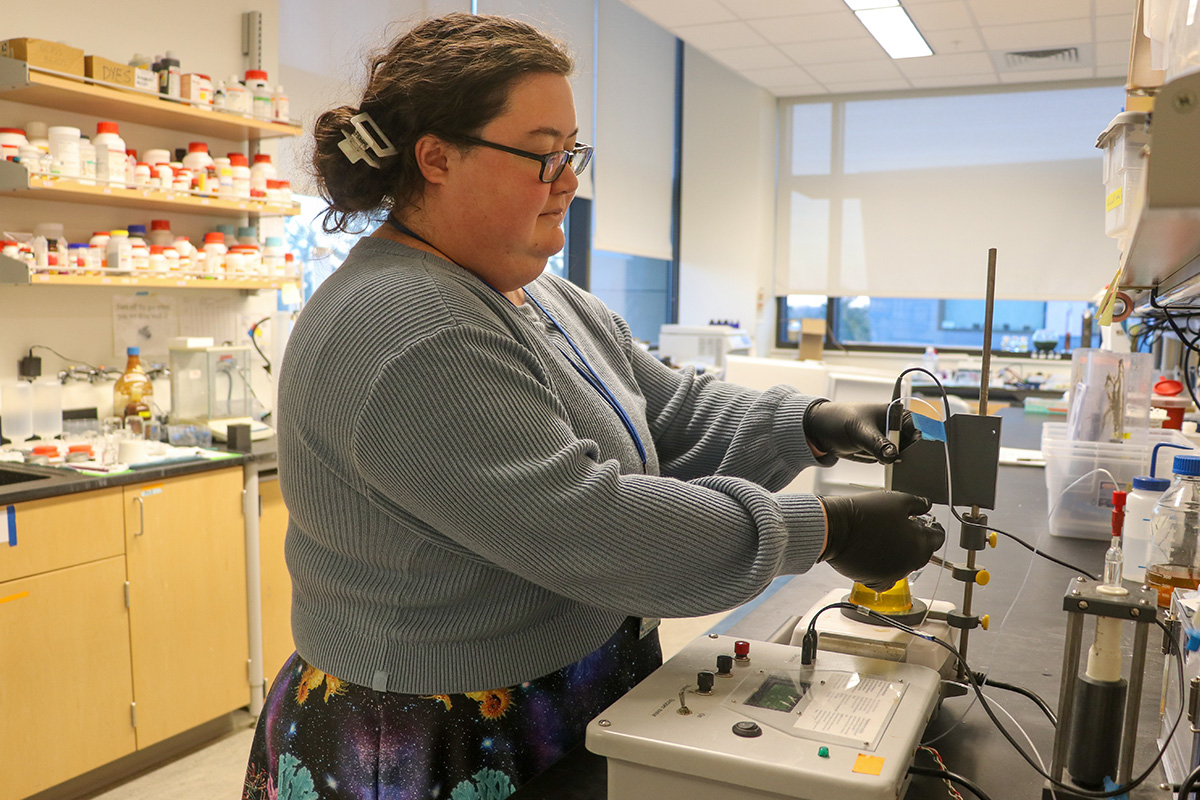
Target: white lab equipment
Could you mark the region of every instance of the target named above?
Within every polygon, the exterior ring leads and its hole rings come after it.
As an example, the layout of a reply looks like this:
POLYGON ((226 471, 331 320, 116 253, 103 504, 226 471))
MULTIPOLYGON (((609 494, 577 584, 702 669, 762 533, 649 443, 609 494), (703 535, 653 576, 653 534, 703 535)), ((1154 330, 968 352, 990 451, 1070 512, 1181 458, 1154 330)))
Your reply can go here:
POLYGON ((252 402, 250 347, 245 345, 214 346, 211 338, 182 337, 169 343, 172 409, 170 416, 172 423, 204 423, 211 429, 215 440, 224 441, 230 424, 250 424, 252 439, 263 439, 273 435, 273 430, 268 426, 251 418, 252 402))
POLYGON ((697 326, 666 324, 660 328, 658 352, 660 356, 670 358, 672 364, 679 366, 691 365, 723 369, 726 355, 749 355, 753 347, 753 339, 746 331, 729 325, 705 325, 697 326))
POLYGON ((922 733, 937 704, 939 675, 922 666, 820 651, 811 665, 802 665, 800 648, 775 643, 738 641, 731 637, 711 634, 695 640, 588 724, 586 748, 608 759, 608 798, 627 800, 654 800, 683 797, 693 800, 774 800, 779 798, 889 800, 902 796, 908 782, 907 772, 922 733))

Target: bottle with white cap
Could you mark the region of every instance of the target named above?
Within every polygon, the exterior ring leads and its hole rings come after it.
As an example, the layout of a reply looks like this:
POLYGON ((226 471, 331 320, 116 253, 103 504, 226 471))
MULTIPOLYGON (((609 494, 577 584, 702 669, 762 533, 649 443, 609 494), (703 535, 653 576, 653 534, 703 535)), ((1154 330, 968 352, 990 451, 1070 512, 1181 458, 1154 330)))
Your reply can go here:
POLYGON ((1123 543, 1124 560, 1122 570, 1123 579, 1144 583, 1151 539, 1151 519, 1155 505, 1169 487, 1171 482, 1166 478, 1155 476, 1159 450, 1164 447, 1185 450, 1184 446, 1162 442, 1154 446, 1150 465, 1150 475, 1135 477, 1132 482, 1132 490, 1127 497, 1123 543))

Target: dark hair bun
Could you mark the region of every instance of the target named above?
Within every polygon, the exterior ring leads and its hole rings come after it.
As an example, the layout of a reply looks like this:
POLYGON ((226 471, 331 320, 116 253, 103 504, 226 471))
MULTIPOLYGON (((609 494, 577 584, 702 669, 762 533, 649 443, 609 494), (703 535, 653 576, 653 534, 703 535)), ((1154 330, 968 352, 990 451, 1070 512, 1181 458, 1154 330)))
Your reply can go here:
POLYGON ((321 196, 329 203, 331 214, 327 215, 323 225, 327 232, 347 229, 347 224, 351 218, 372 212, 389 205, 391 184, 385 170, 374 168, 363 159, 352 164, 339 146, 353 129, 350 119, 360 112, 349 106, 341 106, 325 112, 319 116, 314 125, 315 149, 313 163, 321 196))

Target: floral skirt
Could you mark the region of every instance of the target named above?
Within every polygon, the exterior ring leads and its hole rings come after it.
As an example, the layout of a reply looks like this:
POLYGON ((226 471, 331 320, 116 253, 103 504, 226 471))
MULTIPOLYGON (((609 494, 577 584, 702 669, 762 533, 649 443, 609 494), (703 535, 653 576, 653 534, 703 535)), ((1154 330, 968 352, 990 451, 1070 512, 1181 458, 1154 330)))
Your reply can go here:
POLYGON ((294 653, 274 681, 256 726, 242 800, 436 800, 502 800, 583 740, 587 723, 661 664, 657 630, 639 639, 639 620, 631 617, 604 645, 582 659, 545 676, 514 686, 470 693, 426 696, 377 691, 326 675, 294 653))

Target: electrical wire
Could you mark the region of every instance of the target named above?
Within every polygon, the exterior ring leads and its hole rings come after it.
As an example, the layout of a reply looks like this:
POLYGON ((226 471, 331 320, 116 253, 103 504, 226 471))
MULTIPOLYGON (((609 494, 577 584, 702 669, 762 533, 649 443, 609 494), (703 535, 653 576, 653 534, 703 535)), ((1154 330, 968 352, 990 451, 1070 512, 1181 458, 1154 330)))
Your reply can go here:
MULTIPOLYGON (((944 762, 939 752, 934 748, 923 745, 919 745, 917 749, 918 753, 922 751, 929 753, 936 763, 939 770, 949 772, 948 768, 944 762)), ((955 789, 953 783, 944 777, 943 780, 953 800, 964 800, 959 792, 955 789)))
POLYGON ((1190 800, 1190 795, 1194 792, 1200 790, 1200 765, 1197 765, 1178 787, 1178 800, 1190 800))
POLYGON ((980 684, 1022 695, 1031 700, 1045 715, 1052 725, 1057 726, 1057 716, 1045 700, 1031 690, 1012 684, 993 679, 983 672, 977 672, 975 677, 980 684))
POLYGON ((47 350, 68 363, 78 363, 101 374, 104 374, 116 371, 115 368, 103 368, 94 366, 82 360, 70 358, 60 353, 56 350, 48 346, 34 344, 29 349, 29 353, 31 357, 34 349, 40 349, 47 350))
POLYGON ((940 778, 944 780, 956 783, 962 786, 981 800, 991 800, 990 796, 970 780, 958 774, 947 770, 913 766, 908 767, 908 772, 915 775, 920 775, 940 778))
POLYGON ((263 368, 267 374, 271 374, 271 362, 266 356, 260 348, 256 340, 257 329, 265 322, 269 321, 272 317, 268 316, 261 319, 254 323, 250 328, 248 332, 251 344, 265 363, 263 368))
POLYGON ((869 618, 932 642, 947 650, 963 667, 971 688, 989 719, 1009 744, 1027 764, 1053 787, 1073 792, 1077 797, 1094 798, 1111 798, 1128 792, 1145 782, 1159 765, 1182 719, 1185 702, 1184 690, 1185 672, 1182 654, 1177 643, 1164 623, 1156 618, 1154 622, 1166 633, 1170 649, 1175 656, 1180 680, 1178 689, 1180 708, 1172 727, 1153 761, 1142 773, 1125 785, 1104 791, 1087 790, 1061 781, 1053 777, 1026 752, 997 717, 968 664, 955 647, 942 639, 914 629, 905 624, 865 607, 844 601, 829 604, 818 610, 811 618, 802 642, 802 664, 810 664, 815 657, 817 640, 816 621, 822 613, 832 609, 847 608, 869 618))

